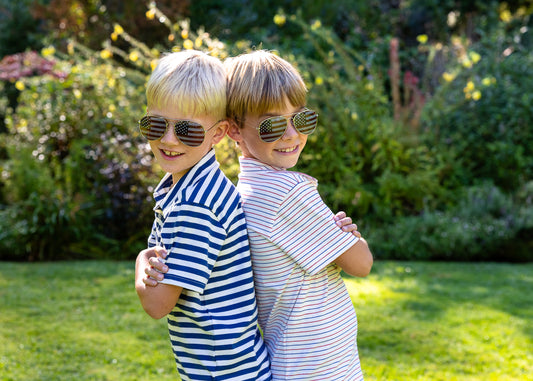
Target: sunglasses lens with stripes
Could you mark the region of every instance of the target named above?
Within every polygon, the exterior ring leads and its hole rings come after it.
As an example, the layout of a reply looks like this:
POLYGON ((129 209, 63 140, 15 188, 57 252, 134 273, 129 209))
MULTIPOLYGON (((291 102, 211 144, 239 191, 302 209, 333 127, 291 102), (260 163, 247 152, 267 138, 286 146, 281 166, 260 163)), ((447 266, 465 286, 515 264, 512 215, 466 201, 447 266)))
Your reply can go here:
MULTIPOLYGON (((262 121, 259 127, 259 133, 262 140, 266 142, 273 142, 281 138, 286 131, 288 119, 284 116, 275 116, 262 121)), ((318 114, 311 110, 305 110, 292 116, 292 122, 297 130, 301 133, 307 135, 311 134, 315 129, 317 125, 318 114)))
POLYGON ((195 122, 187 121, 181 120, 183 121, 177 121, 174 127, 175 133, 179 140, 183 143, 189 146, 194 147, 198 147, 203 143, 204 139, 205 132, 203 126, 195 122))
POLYGON ((143 136, 149 140, 157 140, 161 138, 165 133, 167 126, 167 121, 163 118, 147 116, 144 116, 139 122, 140 131, 143 136))
MULTIPOLYGON (((205 134, 203 126, 194 122, 183 120, 178 120, 174 126, 174 131, 177 138, 184 144, 193 147, 198 147, 203 143, 205 134)), ((167 128, 167 120, 163 118, 152 116, 144 116, 139 122, 140 130, 143 136, 152 141, 160 139, 164 136, 167 128)))
POLYGON ((318 114, 311 110, 306 110, 299 113, 294 116, 292 120, 295 127, 300 133, 307 135, 313 133, 317 125, 318 114))

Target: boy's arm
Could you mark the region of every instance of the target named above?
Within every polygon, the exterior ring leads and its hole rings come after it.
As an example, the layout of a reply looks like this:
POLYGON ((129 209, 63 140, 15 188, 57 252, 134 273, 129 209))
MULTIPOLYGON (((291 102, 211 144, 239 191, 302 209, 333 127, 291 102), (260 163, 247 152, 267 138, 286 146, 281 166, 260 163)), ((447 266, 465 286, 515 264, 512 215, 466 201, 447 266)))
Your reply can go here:
POLYGON ((369 274, 373 264, 373 256, 365 239, 360 236, 358 241, 342 254, 334 261, 337 265, 341 267, 343 271, 350 275, 358 277, 365 277, 369 274))
POLYGON ((337 224, 343 231, 352 233, 359 238, 359 241, 338 257, 334 262, 343 269, 343 271, 352 276, 363 277, 367 276, 370 272, 373 262, 373 257, 366 241, 361 236, 360 232, 357 231, 357 225, 352 223, 351 218, 346 216, 345 212, 340 211, 336 214, 334 218, 337 224))
POLYGON ((135 283, 135 287, 143 308, 153 319, 159 319, 170 313, 176 304, 181 294, 182 288, 176 286, 164 284, 156 284, 158 287, 149 286, 146 282, 148 281, 146 269, 153 267, 149 263, 159 263, 163 269, 165 265, 157 260, 158 253, 160 254, 164 249, 159 247, 155 247, 141 251, 138 255, 136 260, 135 283))

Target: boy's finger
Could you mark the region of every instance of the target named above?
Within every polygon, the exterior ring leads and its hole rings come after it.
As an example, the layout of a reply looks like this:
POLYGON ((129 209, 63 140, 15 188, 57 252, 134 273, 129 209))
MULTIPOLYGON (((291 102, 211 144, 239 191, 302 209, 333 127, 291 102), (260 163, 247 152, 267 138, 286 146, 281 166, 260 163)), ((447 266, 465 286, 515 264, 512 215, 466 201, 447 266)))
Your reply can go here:
POLYGON ((163 272, 167 272, 169 267, 162 262, 156 257, 150 257, 148 261, 151 266, 157 270, 163 272))
POLYGON ((162 273, 156 269, 154 268, 148 268, 150 269, 146 269, 145 273, 146 273, 148 277, 153 279, 157 281, 160 281, 164 279, 164 277, 162 273))
POLYGON ((343 211, 339 211, 334 217, 335 220, 338 221, 344 219, 346 217, 346 213, 343 211))
POLYGON ((162 247, 158 246, 154 248, 154 250, 157 256, 163 258, 163 259, 167 257, 167 250, 162 247))
POLYGON ((158 282, 153 279, 149 277, 146 277, 142 279, 145 284, 146 285, 152 287, 153 287, 157 286, 158 282))

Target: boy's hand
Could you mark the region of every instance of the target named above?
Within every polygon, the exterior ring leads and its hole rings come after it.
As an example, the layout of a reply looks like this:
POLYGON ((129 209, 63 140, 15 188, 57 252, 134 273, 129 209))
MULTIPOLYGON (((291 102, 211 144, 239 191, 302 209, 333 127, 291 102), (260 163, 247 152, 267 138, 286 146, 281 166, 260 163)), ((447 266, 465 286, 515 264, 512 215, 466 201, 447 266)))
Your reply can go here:
POLYGON ((359 238, 361 238, 361 234, 357 230, 357 225, 353 223, 351 218, 346 216, 346 213, 343 211, 339 211, 334 217, 334 219, 338 227, 339 227, 345 232, 352 232, 352 234, 359 238))
POLYGON ((145 251, 145 254, 148 258, 148 263, 150 264, 145 267, 144 272, 147 275, 142 280, 147 286, 154 287, 158 286, 158 281, 164 280, 164 273, 168 272, 168 266, 166 266, 162 260, 167 257, 167 253, 165 249, 161 247, 157 246, 152 248, 145 251))

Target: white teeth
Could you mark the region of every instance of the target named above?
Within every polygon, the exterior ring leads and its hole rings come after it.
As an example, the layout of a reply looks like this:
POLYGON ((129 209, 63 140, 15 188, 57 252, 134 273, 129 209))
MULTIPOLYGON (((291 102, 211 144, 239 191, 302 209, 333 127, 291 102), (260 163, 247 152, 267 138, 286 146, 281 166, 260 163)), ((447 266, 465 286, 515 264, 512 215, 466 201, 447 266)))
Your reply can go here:
POLYGON ((163 153, 168 156, 172 157, 181 155, 180 153, 176 152, 163 150, 163 153))
POLYGON ((291 152, 295 150, 295 147, 291 147, 293 148, 279 149, 278 150, 278 151, 283 152, 291 152))

